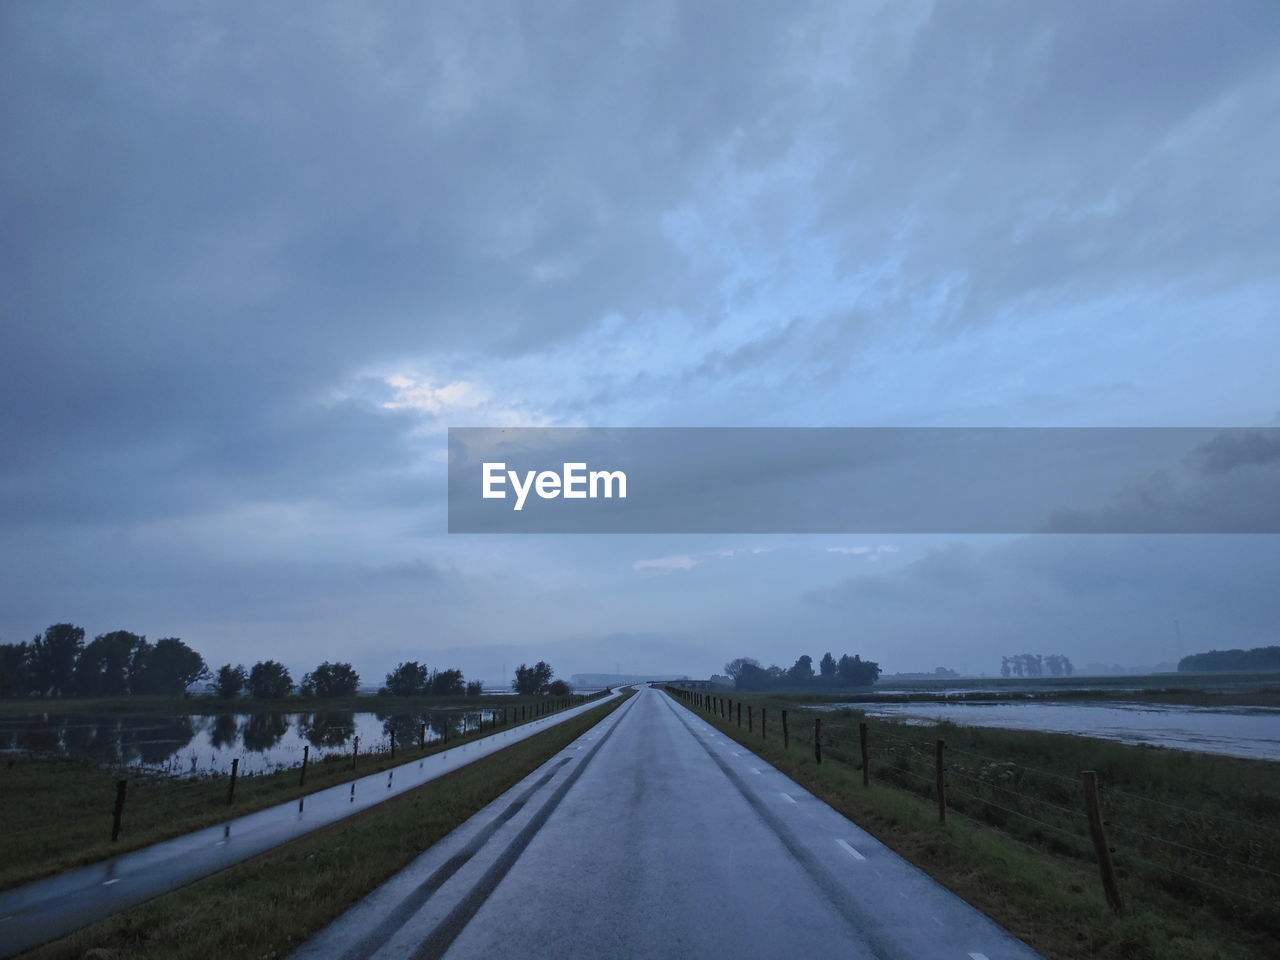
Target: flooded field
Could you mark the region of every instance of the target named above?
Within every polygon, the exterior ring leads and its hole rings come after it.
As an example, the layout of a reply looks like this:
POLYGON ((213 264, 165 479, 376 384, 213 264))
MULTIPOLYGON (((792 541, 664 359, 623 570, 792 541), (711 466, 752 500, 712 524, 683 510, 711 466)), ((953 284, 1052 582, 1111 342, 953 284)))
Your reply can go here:
POLYGON ((835 705, 865 710, 869 716, 918 722, 950 721, 957 724, 1062 733, 1111 739, 1128 743, 1154 745, 1255 759, 1280 761, 1280 710, 1268 707, 1207 708, 1146 703, 1094 702, 1069 703, 997 702, 871 704, 855 703, 835 705))
POLYGON ((229 771, 232 759, 239 759, 241 774, 263 773, 300 764, 306 746, 313 762, 330 753, 351 754, 358 736, 361 753, 388 749, 393 730, 398 743, 430 742, 492 723, 500 708, 433 710, 414 714, 343 711, 165 716, 143 714, 100 716, 80 714, 46 714, 0 717, 0 752, 76 755, 112 765, 150 768, 177 775, 202 775, 229 771))

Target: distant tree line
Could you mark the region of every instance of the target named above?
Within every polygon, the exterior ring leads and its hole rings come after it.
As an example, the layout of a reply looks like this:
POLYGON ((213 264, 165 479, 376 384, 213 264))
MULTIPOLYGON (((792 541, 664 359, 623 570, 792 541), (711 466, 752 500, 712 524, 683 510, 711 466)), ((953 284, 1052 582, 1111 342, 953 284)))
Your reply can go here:
POLYGON ((438 670, 428 670, 427 666, 416 661, 400 662, 386 677, 386 684, 378 691, 379 695, 410 696, 430 695, 447 696, 479 696, 482 692, 482 684, 479 680, 465 683, 462 671, 454 669, 438 670))
POLYGON ((1019 677, 1038 678, 1046 675, 1054 677, 1071 677, 1074 672, 1074 667, 1069 659, 1062 654, 1042 655, 1022 654, 1002 657, 1001 673, 1002 677, 1019 677))
POLYGON ((119 696, 134 694, 181 694, 193 683, 209 675, 203 658, 178 638, 163 638, 151 644, 145 637, 121 629, 100 635, 86 644, 84 628, 64 623, 52 625, 30 642, 0 645, 0 696, 13 697, 119 696))
POLYGON ((842 655, 838 660, 828 651, 822 658, 815 673, 811 656, 802 654, 788 670, 776 665, 767 668, 752 658, 740 657, 725 664, 725 672, 733 680, 736 690, 767 690, 791 687, 811 687, 824 685, 841 687, 856 686, 871 686, 880 677, 881 669, 877 662, 861 659, 860 655, 842 655))
MULTIPOLYGON (((379 696, 415 697, 424 696, 479 696, 482 692, 481 681, 465 682, 462 671, 456 669, 432 670, 418 661, 399 662, 385 677, 385 684, 377 691, 379 696)), ((237 696, 243 691, 256 698, 277 699, 287 696, 293 691, 295 685, 287 668, 276 660, 258 662, 249 671, 242 665, 225 665, 218 670, 213 688, 218 697, 225 699, 237 696)), ((312 671, 305 674, 297 690, 302 696, 329 699, 356 695, 361 678, 350 663, 324 661, 312 671)))
MULTIPOLYGON (((0 644, 0 697, 106 697, 151 694, 178 696, 198 681, 211 679, 207 689, 220 699, 231 699, 246 693, 257 699, 278 699, 289 696, 296 688, 302 696, 324 699, 355 696, 361 678, 350 663, 323 661, 296 685, 286 665, 272 659, 260 661, 251 666, 224 664, 211 674, 202 656, 178 638, 163 638, 151 644, 146 637, 122 630, 105 633, 86 643, 84 628, 66 623, 52 625, 28 643, 0 644)), ((479 696, 483 692, 480 680, 467 682, 461 669, 432 670, 418 661, 399 662, 386 676, 380 695, 403 696, 479 696)), ((520 694, 566 696, 572 692, 568 683, 554 679, 554 670, 542 660, 532 667, 523 664, 516 670, 512 688, 520 694)))
POLYGON ((1186 656, 1178 662, 1178 672, 1262 671, 1273 671, 1280 670, 1280 646, 1257 647, 1249 650, 1235 649, 1220 651, 1215 650, 1186 656))

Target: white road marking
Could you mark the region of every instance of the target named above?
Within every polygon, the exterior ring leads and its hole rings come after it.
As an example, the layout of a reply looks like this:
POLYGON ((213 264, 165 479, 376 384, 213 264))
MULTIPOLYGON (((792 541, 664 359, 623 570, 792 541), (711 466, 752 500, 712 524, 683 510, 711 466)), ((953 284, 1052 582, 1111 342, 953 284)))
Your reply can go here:
POLYGON ((796 804, 796 800, 788 794, 784 792, 780 794, 785 800, 793 804, 796 804))
POLYGON ((224 839, 220 840, 215 843, 216 846, 224 845, 228 842, 224 839))
POLYGON ((941 920, 935 916, 932 916, 931 919, 940 926, 944 926, 941 920))
POLYGON ((740 757, 742 755, 740 752, 736 751, 731 751, 731 755, 736 757, 740 757))
POLYGON ((836 843, 844 849, 856 859, 859 860, 865 860, 865 857, 844 840, 840 838, 836 838, 836 843))
POLYGON ((11 916, 8 916, 0 918, 0 923, 6 922, 11 920, 14 918, 11 916))
POLYGON ((760 768, 756 768, 752 767, 752 772, 758 775, 762 775, 762 771, 760 768))
POLYGON ((968 957, 972 960, 989 960, 984 954, 976 952, 969 952, 968 957))
POLYGON ((117 878, 106 881, 104 881, 102 885, 106 886, 107 885, 111 885, 120 882, 120 878, 117 878))

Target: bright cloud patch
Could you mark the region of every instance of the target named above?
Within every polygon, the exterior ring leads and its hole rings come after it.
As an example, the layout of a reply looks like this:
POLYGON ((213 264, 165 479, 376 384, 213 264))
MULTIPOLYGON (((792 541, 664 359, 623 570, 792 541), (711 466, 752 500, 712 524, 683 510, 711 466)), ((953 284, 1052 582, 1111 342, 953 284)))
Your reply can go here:
POLYGON ((395 410, 412 410, 437 416, 460 409, 473 409, 486 405, 489 399, 486 393, 474 384, 466 381, 455 381, 438 387, 433 380, 401 373, 384 376, 382 381, 396 391, 394 398, 381 404, 384 409, 395 410))
POLYGON ((863 556, 871 560, 879 560, 882 555, 897 553, 899 548, 893 545, 879 545, 875 546, 865 545, 849 546, 827 547, 826 552, 843 555, 858 556, 863 556))
POLYGON ((659 558, 637 561, 632 564, 634 570, 650 569, 673 570, 687 570, 699 564, 699 560, 688 554, 683 554, 659 558))

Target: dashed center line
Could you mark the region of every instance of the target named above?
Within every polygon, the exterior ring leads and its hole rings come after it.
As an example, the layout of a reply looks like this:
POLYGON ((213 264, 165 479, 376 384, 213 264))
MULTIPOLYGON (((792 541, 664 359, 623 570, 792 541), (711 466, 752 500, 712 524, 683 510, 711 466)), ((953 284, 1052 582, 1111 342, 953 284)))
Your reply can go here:
POLYGON ((758 775, 762 775, 763 771, 759 768, 754 768, 753 766, 752 771, 752 772, 758 775))
POLYGON ((968 957, 972 960, 988 960, 985 954, 976 952, 969 952, 968 957))
POLYGON ((785 800, 795 805, 797 801, 790 795, 784 792, 780 794, 785 800))
POLYGON ((864 856, 843 839, 837 837, 835 842, 856 859, 861 861, 866 859, 864 856))
POLYGON ((110 885, 120 882, 120 878, 117 878, 105 881, 101 884, 105 886, 110 885))

